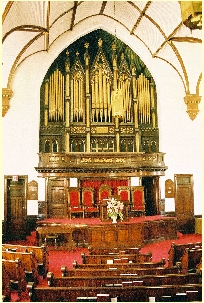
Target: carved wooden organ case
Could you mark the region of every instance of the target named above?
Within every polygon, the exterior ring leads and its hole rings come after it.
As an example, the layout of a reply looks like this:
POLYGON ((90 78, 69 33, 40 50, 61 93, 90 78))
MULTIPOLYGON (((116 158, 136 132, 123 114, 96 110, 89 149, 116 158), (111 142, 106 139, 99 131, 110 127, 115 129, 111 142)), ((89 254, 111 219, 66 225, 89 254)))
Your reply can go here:
POLYGON ((134 61, 132 56, 128 63, 123 52, 118 59, 116 44, 112 43, 112 62, 108 60, 103 50, 104 46, 101 37, 96 43, 98 49, 94 58, 91 62, 90 54, 92 45, 87 42, 84 46, 84 60, 81 60, 78 51, 75 52, 75 58, 71 64, 69 51, 66 51, 66 56, 64 62, 64 70, 57 66, 44 80, 41 89, 40 143, 39 150, 40 153, 68 153, 81 152, 79 153, 106 152, 134 152, 159 153, 159 132, 157 122, 157 105, 155 84, 152 77, 147 77, 142 73, 138 74, 134 61))

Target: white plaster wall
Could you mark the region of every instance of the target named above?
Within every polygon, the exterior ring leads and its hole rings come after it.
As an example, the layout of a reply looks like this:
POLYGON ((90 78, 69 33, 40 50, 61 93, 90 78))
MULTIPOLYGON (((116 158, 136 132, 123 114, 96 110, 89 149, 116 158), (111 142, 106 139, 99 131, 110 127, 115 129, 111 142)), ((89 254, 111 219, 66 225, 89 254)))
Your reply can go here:
MULTIPOLYGON (((2 169, 3 175, 28 175, 28 182, 32 180, 37 180, 37 173, 34 168, 38 165, 39 123, 40 87, 48 68, 62 50, 83 34, 90 32, 90 26, 95 30, 100 22, 100 17, 96 20, 93 20, 91 25, 84 22, 76 27, 74 31, 66 33, 62 36, 53 44, 48 52, 42 52, 30 57, 21 64, 18 69, 13 80, 12 89, 14 93, 10 103, 11 107, 6 115, 2 120, 2 169)), ((165 177, 160 177, 161 191, 161 198, 164 198, 164 183, 166 179, 173 179, 175 173, 190 173, 194 175, 195 205, 195 214, 202 214, 201 201, 202 184, 201 165, 201 134, 202 128, 201 111, 195 120, 191 121, 186 112, 186 106, 183 101, 184 91, 181 80, 173 68, 162 60, 152 58, 147 50, 141 42, 135 40, 134 36, 130 36, 122 29, 118 34, 119 38, 128 43, 141 58, 149 68, 156 82, 157 90, 160 137, 160 151, 166 153, 165 158, 165 162, 168 167, 165 177)), ((166 200, 166 211, 174 210, 174 201, 166 200)), ((109 31, 109 28, 113 28, 108 22, 99 27, 109 31)))

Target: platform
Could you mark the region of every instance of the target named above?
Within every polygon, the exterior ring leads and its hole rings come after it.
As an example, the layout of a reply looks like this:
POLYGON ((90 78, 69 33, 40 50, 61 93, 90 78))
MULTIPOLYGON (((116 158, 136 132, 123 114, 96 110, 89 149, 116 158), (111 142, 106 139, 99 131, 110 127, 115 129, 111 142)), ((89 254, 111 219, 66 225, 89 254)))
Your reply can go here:
POLYGON ((102 221, 98 218, 72 219, 61 219, 51 218, 39 221, 37 221, 37 228, 38 246, 47 243, 48 240, 55 243, 49 243, 57 248, 71 249, 78 246, 104 248, 104 247, 108 248, 119 247, 123 248, 140 246, 141 247, 148 243, 170 239, 177 239, 177 219, 174 217, 167 217, 158 215, 158 216, 139 217, 129 218, 129 221, 118 222, 114 225, 111 220, 109 221, 102 221))

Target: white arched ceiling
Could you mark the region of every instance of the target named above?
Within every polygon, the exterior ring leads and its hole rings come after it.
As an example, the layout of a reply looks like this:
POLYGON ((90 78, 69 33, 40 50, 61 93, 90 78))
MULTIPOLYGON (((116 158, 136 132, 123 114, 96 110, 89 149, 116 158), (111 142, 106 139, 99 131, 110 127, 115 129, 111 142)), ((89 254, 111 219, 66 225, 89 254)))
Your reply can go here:
POLYGON ((3 88, 12 89, 12 80, 19 65, 23 63, 27 58, 39 52, 50 52, 53 46, 57 43, 59 52, 54 55, 57 56, 67 46, 80 37, 89 32, 99 28, 103 29, 116 36, 128 45, 138 54, 148 67, 148 57, 163 61, 170 65, 178 74, 183 85, 184 89, 186 95, 196 94, 199 90, 199 85, 201 80, 202 66, 202 30, 191 30, 182 23, 179 1, 79 1, 25 1, 3 2, 2 29, 3 46, 2 49, 2 84, 3 88))

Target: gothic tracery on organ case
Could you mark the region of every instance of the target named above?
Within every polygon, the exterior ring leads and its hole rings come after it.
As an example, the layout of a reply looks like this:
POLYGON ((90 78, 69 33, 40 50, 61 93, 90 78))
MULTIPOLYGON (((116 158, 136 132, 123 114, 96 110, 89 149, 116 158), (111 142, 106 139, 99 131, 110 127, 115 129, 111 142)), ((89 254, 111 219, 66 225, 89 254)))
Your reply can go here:
POLYGON ((40 152, 53 152, 52 147, 54 141, 56 152, 56 143, 59 152, 98 152, 102 151, 117 152, 125 151, 132 152, 138 152, 143 151, 154 152, 158 151, 159 140, 157 124, 156 92, 153 77, 147 77, 143 73, 137 74, 137 70, 132 55, 128 63, 123 52, 118 59, 116 44, 112 43, 112 62, 108 61, 103 50, 103 41, 100 37, 98 41, 98 50, 94 60, 90 60, 91 47, 87 41, 84 46, 84 62, 80 58, 78 50, 75 53, 75 59, 72 65, 69 57, 70 53, 66 50, 66 57, 64 61, 64 71, 57 67, 52 72, 45 80, 43 84, 43 95, 41 95, 41 118, 40 141, 40 152), (51 150, 47 147, 50 146, 51 150))

